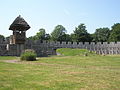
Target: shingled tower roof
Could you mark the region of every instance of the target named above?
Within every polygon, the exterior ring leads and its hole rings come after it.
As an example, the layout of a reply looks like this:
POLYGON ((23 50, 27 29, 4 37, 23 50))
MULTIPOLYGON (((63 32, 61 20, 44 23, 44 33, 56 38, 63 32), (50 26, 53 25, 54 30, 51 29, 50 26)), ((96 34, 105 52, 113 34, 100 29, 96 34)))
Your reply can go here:
POLYGON ((9 29, 10 30, 14 30, 25 31, 29 29, 30 27, 26 21, 19 15, 13 22, 10 26, 9 29))

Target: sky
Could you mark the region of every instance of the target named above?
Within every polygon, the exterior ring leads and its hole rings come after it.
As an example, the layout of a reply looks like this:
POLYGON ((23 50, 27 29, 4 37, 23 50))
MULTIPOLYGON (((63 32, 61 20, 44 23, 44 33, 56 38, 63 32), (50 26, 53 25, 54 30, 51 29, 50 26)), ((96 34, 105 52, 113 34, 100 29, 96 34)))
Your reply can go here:
POLYGON ((10 36, 12 33, 12 31, 8 30, 10 26, 17 16, 21 15, 28 23, 31 27, 27 32, 27 37, 35 35, 39 30, 41 28, 43 28, 47 31, 45 32, 50 34, 54 29, 56 25, 63 25, 66 29, 68 34, 73 33, 73 31, 80 23, 84 23, 85 24, 87 28, 86 28, 89 33, 94 33, 97 28, 107 27, 109 28, 116 23, 120 23, 120 10, 119 12, 120 6, 120 0, 1 0, 0 3, 0 34, 1 34, 5 36, 10 36))

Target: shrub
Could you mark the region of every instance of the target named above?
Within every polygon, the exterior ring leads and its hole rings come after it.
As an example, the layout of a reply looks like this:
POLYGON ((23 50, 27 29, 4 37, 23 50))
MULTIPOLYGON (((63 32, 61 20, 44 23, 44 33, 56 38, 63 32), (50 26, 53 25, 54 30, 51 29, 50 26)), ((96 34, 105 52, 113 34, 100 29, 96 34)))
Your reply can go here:
POLYGON ((21 60, 32 61, 36 61, 36 56, 37 56, 34 50, 28 49, 26 50, 24 50, 26 51, 22 53, 20 58, 21 60))

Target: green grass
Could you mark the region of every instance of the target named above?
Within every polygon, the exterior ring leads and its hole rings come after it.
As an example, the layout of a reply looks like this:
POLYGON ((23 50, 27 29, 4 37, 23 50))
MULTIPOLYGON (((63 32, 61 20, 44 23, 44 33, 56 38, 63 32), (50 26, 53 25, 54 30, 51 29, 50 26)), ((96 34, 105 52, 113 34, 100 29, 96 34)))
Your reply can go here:
POLYGON ((17 59, 17 57, 9 56, 0 56, 0 60, 10 60, 17 59))
MULTIPOLYGON (((0 90, 120 90, 120 56, 99 56, 95 55, 97 56, 86 56, 88 57, 80 56, 65 56, 43 57, 38 59, 40 60, 36 61, 24 61, 16 63, 11 63, 3 62, 3 60, 0 60, 0 90)), ((0 58, 4 59, 5 58, 1 57, 0 58)))
POLYGON ((88 56, 92 55, 92 56, 97 54, 93 53, 95 52, 89 51, 86 49, 78 49, 64 48, 59 48, 61 49, 57 49, 57 52, 61 54, 61 55, 68 56, 81 56, 88 55, 86 56, 90 55, 88 56))

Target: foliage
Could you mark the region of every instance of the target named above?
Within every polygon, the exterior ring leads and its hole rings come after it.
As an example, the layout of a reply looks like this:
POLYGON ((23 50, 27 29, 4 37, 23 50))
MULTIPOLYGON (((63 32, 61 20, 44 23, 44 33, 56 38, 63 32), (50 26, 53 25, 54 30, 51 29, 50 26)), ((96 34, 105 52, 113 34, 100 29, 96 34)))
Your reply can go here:
POLYGON ((76 35, 73 33, 70 35, 72 43, 73 42, 77 42, 75 41, 79 42, 76 40, 76 35))
POLYGON ((108 41, 109 35, 110 35, 110 31, 109 28, 100 28, 96 29, 96 30, 94 34, 93 33, 94 37, 93 35, 93 41, 98 42, 104 42, 108 41))
POLYGON ((26 39, 30 40, 36 40, 38 39, 34 36, 31 36, 26 39))
POLYGON ((73 37, 73 41, 82 42, 90 42, 91 41, 91 37, 89 33, 87 32, 86 27, 84 24, 80 24, 79 26, 75 28, 74 33, 72 36, 73 37))
POLYGON ((0 35, 0 39, 4 39, 3 40, 6 38, 2 35, 0 35))
POLYGON ((120 23, 117 23, 113 25, 112 28, 109 39, 109 41, 114 41, 112 42, 119 41, 120 41, 120 23))
POLYGON ((35 52, 33 51, 35 50, 25 50, 25 52, 21 54, 20 60, 21 59, 22 60, 31 61, 35 61, 36 60, 36 56, 37 56, 35 52))
POLYGON ((41 41, 45 40, 49 40, 50 39, 50 35, 48 33, 47 35, 45 29, 41 28, 40 30, 39 28, 39 32, 37 32, 35 36, 32 36, 27 39, 34 40, 41 40, 41 41))
POLYGON ((58 40, 56 41, 65 41, 66 42, 71 41, 71 38, 69 34, 65 34, 61 36, 60 36, 58 40))
POLYGON ((45 33, 46 35, 45 29, 41 28, 40 30, 39 28, 39 33, 38 31, 36 35, 37 39, 42 40, 46 39, 45 38, 45 33))
POLYGON ((93 55, 97 55, 93 52, 92 51, 88 51, 87 49, 78 49, 64 48, 59 48, 61 49, 57 49, 57 52, 65 56, 77 56, 75 55, 80 56, 84 56, 93 55))
POLYGON ((51 38, 50 34, 45 34, 45 39, 43 40, 50 40, 51 38))
POLYGON ((78 42, 92 42, 90 41, 99 42, 107 42, 107 41, 111 42, 111 41, 113 42, 120 41, 120 23, 117 23, 112 26, 112 30, 111 31, 108 27, 98 28, 96 30, 93 34, 90 34, 87 32, 85 24, 81 23, 83 24, 78 25, 78 27, 76 27, 72 34, 66 34, 67 31, 64 26, 60 25, 58 25, 56 26, 51 34, 51 35, 46 33, 45 29, 41 28, 38 33, 34 36, 29 37, 28 39, 33 40, 41 40, 41 41, 45 40, 60 41, 60 42, 64 41, 69 42, 67 41, 75 42, 73 41, 78 42))
POLYGON ((64 41, 64 39, 66 31, 65 27, 64 27, 61 25, 57 25, 51 34, 51 37, 53 41, 64 41))

